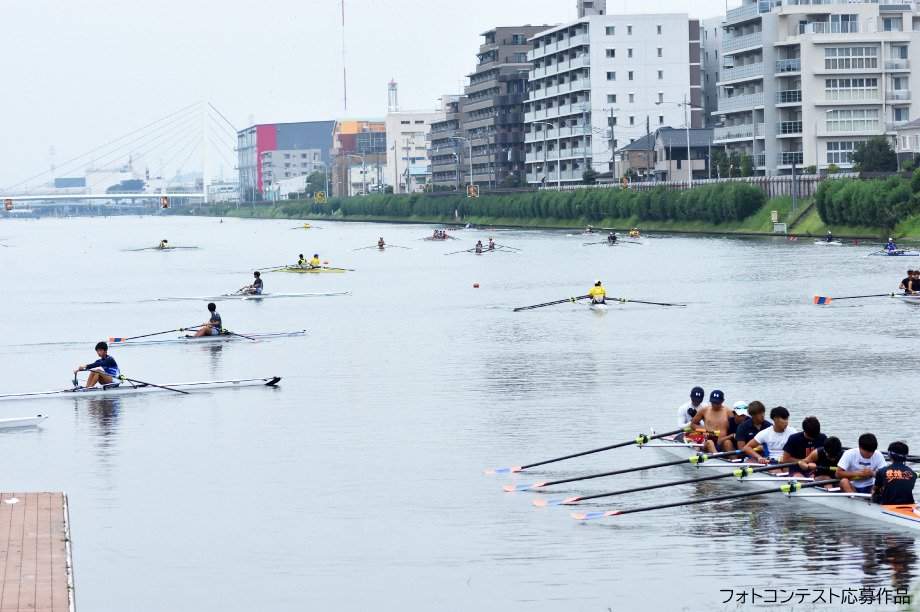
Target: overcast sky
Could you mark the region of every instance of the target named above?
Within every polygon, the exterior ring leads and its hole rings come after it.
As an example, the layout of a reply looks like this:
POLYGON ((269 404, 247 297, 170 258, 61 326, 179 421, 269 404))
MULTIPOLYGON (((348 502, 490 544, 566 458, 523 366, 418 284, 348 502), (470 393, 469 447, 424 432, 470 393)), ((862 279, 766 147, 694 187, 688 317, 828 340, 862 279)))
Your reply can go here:
MULTIPOLYGON (((413 109, 435 108, 441 93, 457 93, 474 67, 481 33, 496 26, 555 24, 575 19, 575 0, 345 0, 345 37, 348 80, 348 112, 344 111, 342 87, 342 33, 340 0, 295 0, 147 1, 84 0, 79 2, 2 0, 0 4, 0 58, 2 141, 0 148, 0 190, 50 169, 52 145, 59 176, 82 176, 84 165, 61 166, 71 159, 201 100, 203 76, 207 76, 209 101, 238 129, 247 126, 251 117, 257 124, 385 115, 388 83, 392 77, 399 83, 400 106, 413 109)), ((725 0, 647 0, 640 5, 647 12, 683 12, 693 5, 692 17, 706 18, 724 13, 725 0)), ((223 163, 225 175, 232 173, 233 154, 223 147, 224 160, 216 151, 211 156, 214 179, 223 163)), ((202 170, 201 156, 197 153, 183 167, 184 171, 202 170)), ((625 13, 625 0, 609 0, 608 12, 625 13)), ((173 173, 184 159, 180 155, 171 168, 173 173)), ((29 184, 48 181, 50 173, 29 184)), ((230 137, 215 129, 228 143, 230 137)))

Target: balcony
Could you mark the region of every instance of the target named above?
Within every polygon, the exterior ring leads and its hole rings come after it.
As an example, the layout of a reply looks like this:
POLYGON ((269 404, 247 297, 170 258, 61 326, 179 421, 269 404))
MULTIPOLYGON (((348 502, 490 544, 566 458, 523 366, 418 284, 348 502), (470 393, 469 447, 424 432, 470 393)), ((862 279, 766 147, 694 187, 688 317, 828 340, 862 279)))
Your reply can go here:
POLYGON ((722 52, 727 53, 750 47, 762 46, 763 42, 762 37, 762 32, 757 32, 747 35, 728 39, 723 41, 722 46, 722 52))
POLYGON ((723 69, 721 82, 758 77, 762 77, 764 73, 762 62, 730 68, 723 69))
POLYGON ((801 70, 801 59, 799 58, 794 59, 778 60, 775 64, 775 73, 800 72, 801 70))
POLYGON ((717 112, 722 112, 744 110, 752 109, 756 106, 764 106, 764 94, 761 92, 753 94, 736 96, 728 98, 722 98, 718 100, 717 112))
POLYGON ((813 22, 796 25, 796 33, 799 35, 824 34, 845 34, 868 33, 869 30, 867 22, 851 22, 813 22))
POLYGON ((890 90, 892 91, 887 91, 885 97, 887 101, 911 101, 911 94, 909 90, 890 90))
POLYGON ((895 71, 910 70, 910 61, 906 59, 896 59, 894 60, 886 60, 884 63, 885 69, 891 71, 895 71))
POLYGON ((765 137, 765 124, 763 123, 757 123, 756 126, 755 136, 758 138, 762 138, 765 137))
POLYGON ((752 3, 727 11, 725 22, 728 23, 740 21, 750 18, 759 14, 760 13, 758 5, 756 3, 752 3))
POLYGON ((785 152, 777 154, 777 165, 790 165, 794 164, 798 165, 802 165, 804 161, 803 152, 785 152))
POLYGON ((713 138, 714 142, 718 142, 726 140, 741 139, 754 139, 755 128, 754 124, 743 124, 724 127, 719 127, 714 129, 713 138))
POLYGON ((776 133, 778 136, 783 135, 792 135, 801 134, 803 125, 802 121, 786 121, 776 123, 776 133))
POLYGON ((776 104, 802 104, 802 90, 785 90, 776 92, 776 104))

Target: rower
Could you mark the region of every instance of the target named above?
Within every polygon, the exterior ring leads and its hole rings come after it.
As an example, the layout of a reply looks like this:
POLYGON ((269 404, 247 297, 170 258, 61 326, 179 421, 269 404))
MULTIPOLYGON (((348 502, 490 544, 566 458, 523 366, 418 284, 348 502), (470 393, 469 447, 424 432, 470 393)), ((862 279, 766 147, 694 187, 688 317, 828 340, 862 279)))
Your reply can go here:
POLYGON ((751 417, 739 425, 735 433, 735 444, 738 449, 744 449, 751 440, 761 431, 773 427, 773 423, 765 419, 765 407, 763 403, 757 400, 750 402, 747 406, 747 414, 751 417))
MULTIPOLYGON (((706 430, 713 431, 717 431, 721 434, 728 431, 729 427, 728 421, 732 417, 731 412, 727 407, 723 405, 724 399, 724 393, 719 390, 713 390, 710 395, 710 403, 698 411, 691 423, 691 427, 698 427, 702 421, 705 425, 706 430)), ((709 453, 722 452, 722 448, 718 441, 717 437, 715 442, 711 437, 718 434, 707 434, 711 438, 706 440, 703 446, 703 451, 709 453)), ((727 450, 734 450, 733 446, 727 450)), ((731 441, 728 445, 732 446, 731 441)))
POLYGON ((894 252, 898 250, 898 248, 895 243, 894 243, 892 238, 889 238, 887 244, 885 248, 890 252, 894 252))
POLYGON ((608 235, 607 240, 607 242, 611 244, 615 244, 617 242, 617 238, 616 233, 612 232, 608 235))
MULTIPOLYGON (((798 463, 802 473, 813 472, 816 481, 833 479, 836 478, 836 468, 841 457, 842 453, 842 445, 840 441, 837 437, 832 436, 827 438, 824 443, 822 448, 818 448, 812 451, 805 460, 798 463)), ((828 485, 824 488, 830 488, 835 485, 828 485)))
POLYGON ((909 288, 910 292, 913 293, 920 292, 920 271, 914 269, 909 288))
POLYGON ((592 225, 588 225, 584 233, 594 233, 594 229, 592 225))
POLYGON ((630 231, 629 236, 632 238, 639 238, 640 236, 639 232, 637 228, 634 228, 634 229, 630 231))
POLYGON ((872 502, 884 505, 903 505, 915 503, 912 492, 918 475, 905 464, 909 450, 907 444, 895 441, 888 446, 888 454, 892 463, 876 471, 872 502))
POLYGON ((263 282, 260 277, 260 272, 256 271, 254 274, 255 281, 254 279, 254 283, 243 288, 243 293, 253 295, 257 295, 262 294, 263 290, 263 282))
POLYGON ((836 478, 842 479, 839 486, 844 491, 850 493, 871 494, 875 481, 875 473, 887 465, 882 454, 877 450, 878 444, 876 436, 870 433, 863 433, 858 440, 858 448, 852 448, 844 452, 838 463, 838 468, 836 472, 836 478))
POLYGON ((157 247, 157 249, 168 249, 169 247, 168 242, 165 238, 164 240, 163 238, 157 247))
POLYGON ((321 267, 320 265, 321 263, 318 254, 314 254, 313 258, 308 262, 308 266, 312 269, 321 267))
POLYGON ((309 264, 308 263, 303 254, 299 254, 297 265, 302 268, 307 266, 309 264))
POLYGON ((725 452, 736 450, 736 436, 738 427, 750 418, 745 413, 747 406, 746 402, 742 401, 737 401, 733 406, 728 419, 728 430, 720 432, 717 439, 716 446, 721 447, 725 452))
POLYGON ((699 410, 705 395, 704 389, 697 386, 692 389, 690 395, 690 400, 678 408, 678 419, 677 423, 679 428, 685 428, 689 426, 699 410))
POLYGON ((601 280, 596 280, 593 288, 589 291, 589 295, 591 298, 593 304, 605 304, 606 291, 601 285, 601 280))
MULTIPOLYGON (((907 272, 907 277, 902 280, 899 289, 903 290, 905 294, 906 293, 912 293, 911 282, 913 279, 914 270, 910 269, 907 272)), ((918 288, 920 288, 920 283, 917 283, 918 288)))
POLYGON ((495 251, 496 249, 496 245, 492 237, 489 238, 488 250, 491 251, 495 251))
MULTIPOLYGON (((785 463, 797 461, 802 462, 815 450, 824 446, 827 436, 821 433, 819 420, 812 415, 802 421, 802 431, 791 435, 784 446, 781 463, 785 463)), ((792 468, 789 472, 800 472, 797 468, 792 468)), ((806 476, 811 475, 801 472, 806 476)))
POLYGON ((93 387, 100 382, 103 388, 110 387, 116 387, 120 385, 114 378, 121 375, 120 369, 113 357, 107 355, 108 345, 104 342, 100 342, 94 347, 99 359, 91 364, 80 366, 74 371, 75 379, 77 372, 87 370, 93 369, 89 376, 85 387, 89 388, 93 387), (92 368, 100 368, 99 371, 92 368))
POLYGON ((483 253, 483 248, 484 248, 481 240, 479 240, 476 245, 475 247, 475 251, 478 255, 483 253))
POLYGON ((824 240, 829 243, 834 242, 834 238, 831 231, 828 231, 826 235, 826 239, 824 240))
POLYGON ((383 238, 381 236, 378 241, 377 245, 380 250, 384 250, 385 248, 385 244, 386 244, 383 238))
POLYGON ((773 427, 759 432, 752 440, 748 442, 744 449, 749 458, 759 463, 767 464, 774 460, 778 462, 783 458, 784 448, 790 436, 797 431, 788 425, 789 413, 786 408, 779 406, 771 410, 770 417, 773 421, 773 427), (761 450, 759 454, 756 450, 759 446, 761 450))
MULTIPOLYGON (((209 321, 203 324, 201 328, 193 337, 212 336, 216 336, 220 334, 222 330, 222 321, 220 315, 216 311, 216 305, 210 302, 207 306, 208 311, 211 313, 209 321)), ((186 337, 190 337, 188 334, 186 337)))

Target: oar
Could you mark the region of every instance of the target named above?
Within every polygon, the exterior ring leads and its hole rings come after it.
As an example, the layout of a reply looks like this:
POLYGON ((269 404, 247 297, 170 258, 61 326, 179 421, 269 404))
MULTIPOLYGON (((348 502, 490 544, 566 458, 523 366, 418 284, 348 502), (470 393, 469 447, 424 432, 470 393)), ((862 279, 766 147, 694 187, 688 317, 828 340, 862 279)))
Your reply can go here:
MULTIPOLYGON (((484 470, 485 474, 512 473, 538 466, 561 461, 568 459, 587 455, 608 450, 619 448, 636 444, 639 445, 647 443, 652 440, 663 438, 667 436, 694 431, 703 432, 703 430, 690 427, 686 427, 669 432, 647 436, 644 435, 632 440, 603 447, 560 457, 531 464, 504 469, 494 470, 484 470)), ((705 432, 712 433, 718 434, 718 432, 705 432)))
POLYGON ((538 308, 570 302, 576 302, 577 300, 590 298, 590 295, 584 295, 550 302, 524 307, 515 308, 513 312, 538 308))
POLYGON ((286 268, 293 265, 298 265, 296 264, 288 264, 286 265, 267 267, 256 268, 252 270, 270 270, 281 269, 286 268))
POLYGON ((627 303, 628 302, 645 304, 666 306, 670 306, 685 307, 685 304, 661 303, 646 301, 634 300, 622 298, 610 298, 616 301, 623 303, 627 303))
MULTIPOLYGON (((145 382, 129 378, 122 375, 114 376, 112 377, 115 379, 137 383, 142 385, 155 387, 184 394, 189 394, 188 392, 163 386, 145 382)), ((87 370, 87 372, 95 372, 101 374, 105 374, 105 371, 87 370)))
POLYGON ((614 471, 594 474, 547 482, 516 486, 512 485, 503 485, 503 490, 507 492, 514 492, 546 487, 560 484, 629 473, 637 471, 666 467, 688 463, 695 464, 701 464, 709 459, 741 455, 745 452, 742 450, 736 450, 719 453, 709 455, 700 453, 692 457, 673 461, 636 467, 614 471))
POLYGON ((475 248, 471 249, 469 249, 461 251, 449 253, 448 253, 444 255, 449 255, 463 253, 471 252, 475 251, 475 248))
POLYGON ((386 247, 391 248, 401 248, 409 250, 419 250, 415 248, 405 247, 397 245, 387 244, 386 247))
POLYGON ((229 330, 223 329, 221 329, 220 332, 235 336, 237 336, 252 340, 257 343, 260 342, 260 339, 253 338, 251 337, 236 333, 229 330))
POLYGON ((767 465, 760 467, 753 467, 760 464, 746 464, 740 469, 726 473, 678 481, 662 483, 629 489, 623 489, 612 492, 604 493, 581 497, 576 497, 554 500, 534 500, 533 504, 540 507, 547 506, 568 504, 593 499, 662 488, 686 484, 691 484, 725 478, 750 476, 754 473, 776 469, 797 466, 799 462, 792 462, 783 464, 767 465))
POLYGON ((842 479, 830 479, 806 483, 793 482, 779 487, 754 491, 671 503, 624 510, 579 514, 571 513, 572 518, 578 520, 590 520, 619 515, 698 504, 757 496, 772 493, 792 493, 807 488, 827 486, 829 484, 838 484, 842 479))
POLYGON ((373 245, 371 246, 363 247, 346 251, 348 252, 352 252, 360 250, 370 249, 375 248, 379 248, 379 245, 373 245))
POLYGON ((896 295, 895 293, 887 293, 885 294, 881 294, 857 296, 840 297, 834 298, 818 296, 814 296, 814 305, 824 305, 828 304, 833 300, 858 299, 880 297, 892 297, 896 295))
POLYGON ((522 251, 522 249, 515 247, 510 247, 505 245, 495 244, 496 248, 507 249, 509 250, 522 251))
POLYGON ((184 328, 180 328, 172 330, 133 337, 123 338, 110 338, 108 342, 124 342, 130 340, 165 334, 169 333, 186 331, 202 327, 200 325, 184 328))

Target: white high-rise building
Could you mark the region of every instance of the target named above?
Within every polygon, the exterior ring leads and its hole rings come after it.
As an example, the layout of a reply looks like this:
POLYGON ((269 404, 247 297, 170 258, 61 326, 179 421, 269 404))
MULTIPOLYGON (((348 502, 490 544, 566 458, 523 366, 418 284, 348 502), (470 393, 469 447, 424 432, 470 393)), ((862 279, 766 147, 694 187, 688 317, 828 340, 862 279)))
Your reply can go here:
MULTIPOLYGON (((601 173, 615 169, 613 151, 661 127, 702 126, 700 46, 700 22, 684 13, 662 14, 610 15, 589 13, 575 21, 542 31, 532 39, 534 48, 529 57, 535 62, 530 77, 530 90, 525 104, 527 183, 540 183, 545 175, 548 184, 580 182, 587 166, 601 173)), ((706 159, 693 159, 694 176, 705 177, 706 159)))
POLYGON ((920 16, 914 3, 890 4, 856 0, 830 3, 826 0, 743 0, 742 6, 727 12, 723 30, 717 118, 723 125, 713 135, 718 143, 725 145, 728 153, 743 152, 754 157, 757 175, 791 174, 792 164, 823 168, 832 163, 844 169, 853 165, 849 156, 855 143, 881 133, 893 139, 896 128, 917 115, 912 109, 909 68, 920 59, 920 16))

